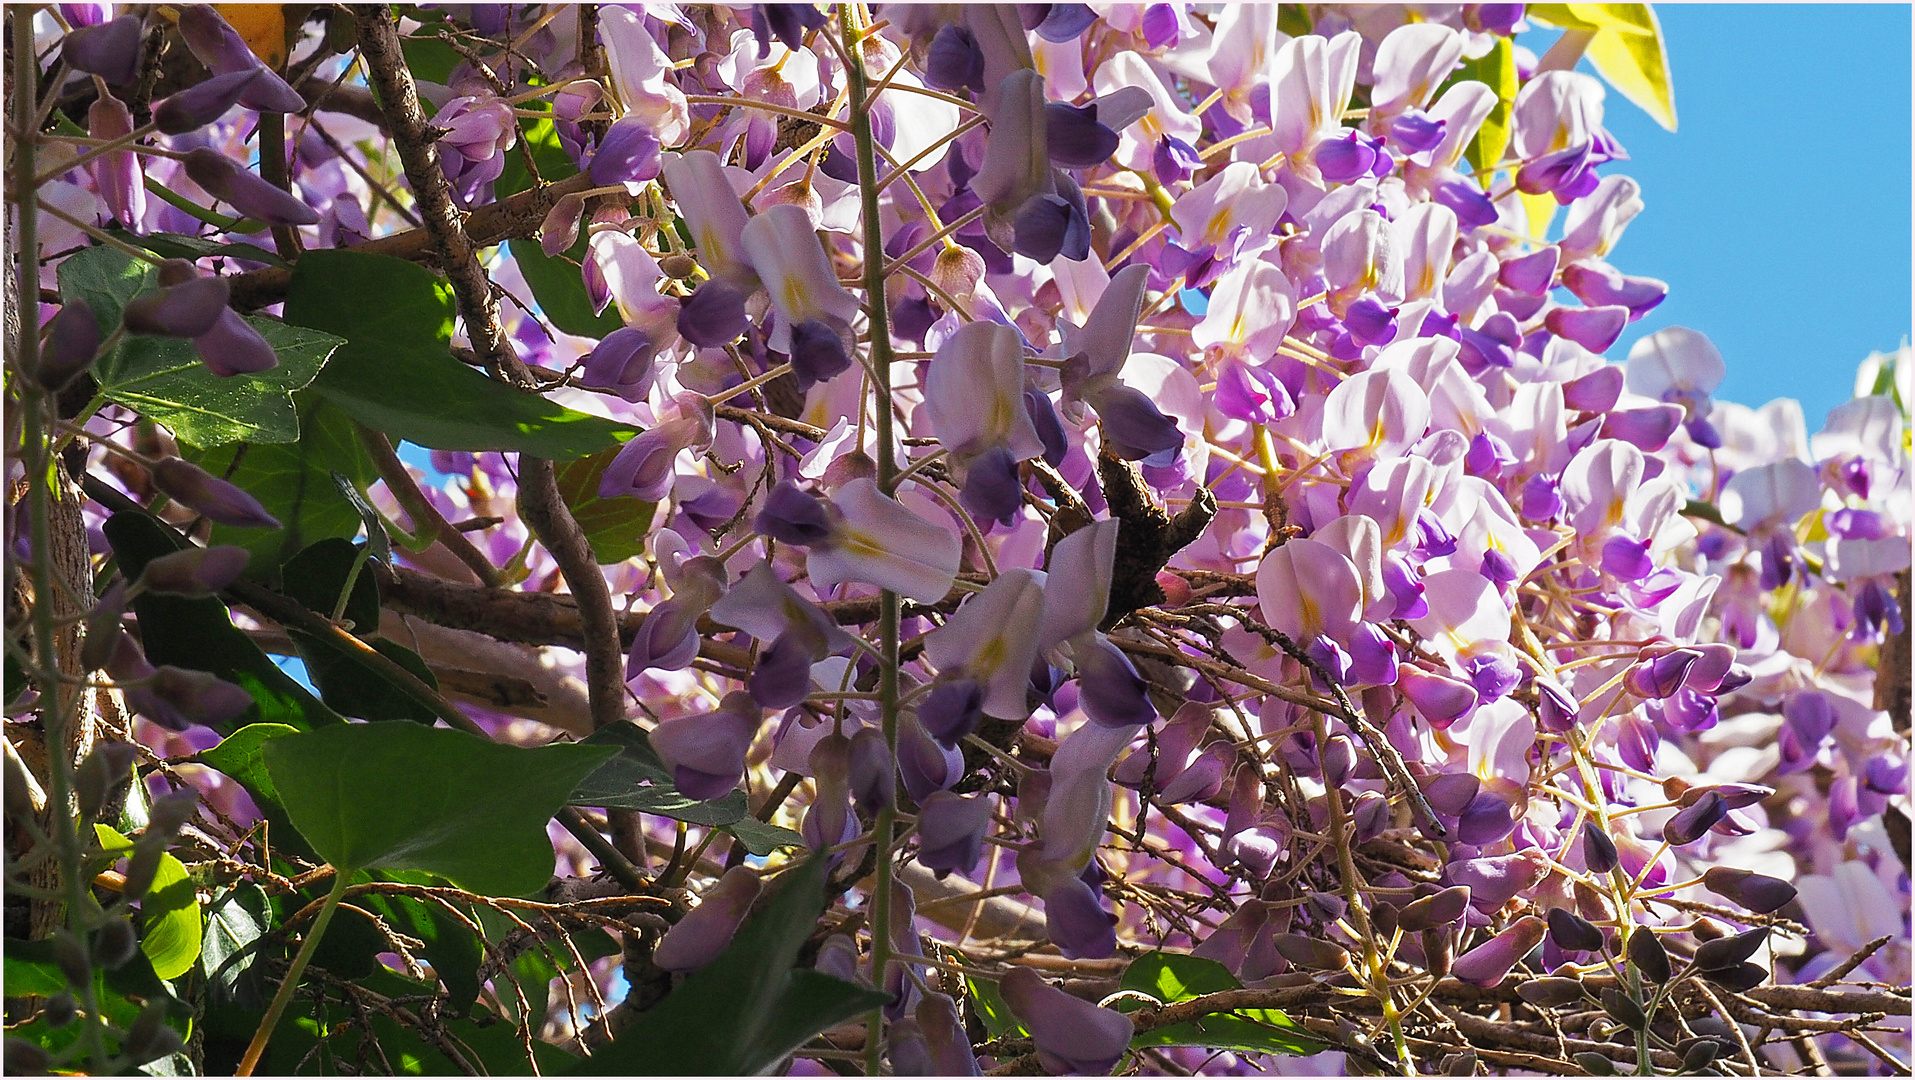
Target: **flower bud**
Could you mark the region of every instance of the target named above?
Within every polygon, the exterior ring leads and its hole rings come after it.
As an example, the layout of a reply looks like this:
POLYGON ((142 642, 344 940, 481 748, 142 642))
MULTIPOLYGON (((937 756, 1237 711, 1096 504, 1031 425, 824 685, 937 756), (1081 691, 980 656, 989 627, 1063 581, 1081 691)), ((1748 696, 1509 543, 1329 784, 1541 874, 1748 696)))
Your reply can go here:
POLYGON ((9 1036, 4 1039, 4 1071, 10 1075, 40 1075, 46 1073, 51 1063, 49 1053, 39 1045, 26 1039, 9 1036))
POLYGON ((60 930, 49 939, 49 949, 55 963, 71 987, 85 987, 92 982, 92 963, 88 952, 70 930, 60 930))
POLYGON ((77 767, 74 776, 76 798, 83 817, 88 820, 96 819, 115 789, 130 780, 130 772, 137 757, 137 748, 129 742, 104 741, 97 744, 82 760, 77 767))
MULTIPOLYGON (((129 150, 114 150, 101 155, 86 166, 110 212, 126 228, 137 231, 146 209, 145 177, 139 155, 129 150)), ((109 93, 102 93, 89 108, 87 116, 89 137, 106 141, 116 140, 131 134, 134 129, 133 117, 126 104, 109 93)))
POLYGON ((221 310, 212 328, 194 339, 195 349, 207 369, 213 374, 220 377, 259 373, 278 367, 278 356, 269 342, 243 317, 229 307, 221 310))
POLYGON ((1701 977, 1716 987, 1734 993, 1743 993, 1760 985, 1769 979, 1769 971, 1759 964, 1744 963, 1734 967, 1700 971, 1701 977))
POLYGON ((1470 902, 1472 889, 1466 885, 1458 885, 1443 890, 1430 896, 1420 898, 1403 907, 1398 916, 1398 926, 1407 932, 1419 932, 1423 930, 1451 925, 1463 916, 1470 902))
POLYGON ((197 724, 218 728, 237 718, 253 706, 253 698, 246 690, 206 672, 162 665, 144 684, 128 687, 126 693, 129 706, 153 722, 174 731, 184 731, 197 724))
POLYGON ((717 348, 735 341, 746 330, 747 318, 744 293, 726 281, 714 278, 701 283, 679 309, 676 325, 680 335, 700 348, 717 348))
POLYGON ((699 263, 692 256, 682 253, 674 253, 659 260, 659 268, 663 277, 680 280, 692 278, 699 263))
POLYGON ((1432 928, 1421 931, 1421 943, 1425 958, 1425 967, 1434 978, 1440 979, 1450 974, 1453 964, 1453 939, 1450 932, 1443 928, 1432 928))
POLYGON ((167 999, 163 994, 150 999, 130 1027, 121 1045, 122 1051, 132 1064, 141 1064, 178 1051, 183 1045, 179 1034, 163 1022, 168 1007, 167 999))
POLYGON ((155 105, 152 112, 153 122, 162 134, 179 135, 198 130, 215 122, 237 104, 264 72, 264 68, 254 68, 215 76, 170 96, 155 105))
POLYGON ((1131 1020, 1123 1014, 1079 999, 1045 982, 1037 973, 1026 967, 1013 967, 999 982, 1000 994, 1033 1037, 1041 1063, 1052 1073, 1100 1075, 1107 1073, 1126 1053, 1135 1030, 1131 1020))
POLYGON ((823 320, 811 319, 792 327, 790 361, 801 390, 807 390, 817 383, 829 380, 851 367, 852 358, 837 330, 823 320))
POLYGON ((43 1008, 42 1017, 50 1027, 57 1029, 72 1023, 78 1016, 77 1004, 71 993, 61 992, 46 999, 43 1008))
POLYGON ((1460 980, 1484 987, 1493 987, 1500 983, 1513 967, 1542 941, 1547 931, 1543 920, 1534 916, 1524 916, 1500 933, 1460 956, 1452 964, 1451 973, 1460 980))
POLYGON ((600 187, 629 182, 641 183, 656 178, 660 170, 660 144, 648 123, 639 117, 628 117, 611 124, 587 166, 593 184, 600 187))
POLYGON ((715 960, 727 947, 761 891, 762 884, 756 872, 745 866, 737 866, 726 872, 698 904, 665 934, 654 951, 653 960, 663 970, 681 973, 699 970, 715 960))
POLYGON ((579 384, 585 388, 609 390, 629 402, 643 401, 653 385, 656 345, 646 331, 632 327, 623 327, 606 335, 585 358, 579 384))
POLYGON ((1683 1056, 1680 1072, 1684 1074, 1699 1074, 1706 1068, 1721 1054, 1723 1044, 1713 1039, 1700 1038, 1678 1047, 1683 1056))
POLYGON ((1603 935, 1597 927, 1564 908, 1553 908, 1548 911, 1547 919, 1549 935, 1557 946, 1567 951, 1594 952, 1602 949, 1604 942, 1603 935))
POLYGON ((961 304, 968 304, 972 299, 977 283, 982 280, 986 269, 983 260, 976 252, 962 245, 952 244, 939 252, 929 277, 935 285, 961 304))
POLYGON ((1706 792, 1692 805, 1680 811, 1665 824, 1663 830, 1663 839, 1672 846, 1683 846, 1695 842, 1726 816, 1729 808, 1720 794, 1712 790, 1706 792))
POLYGON ((554 258, 571 248, 577 239, 584 206, 582 197, 577 194, 567 194, 556 201, 541 223, 540 230, 541 251, 549 258, 554 258))
POLYGON ((919 721, 933 738, 946 747, 954 747, 982 721, 983 690, 974 679, 959 678, 939 682, 922 699, 917 711, 919 721))
POLYGON ((1615 868, 1619 861, 1619 854, 1614 842, 1593 818, 1585 821, 1582 838, 1585 866, 1593 874, 1606 874, 1615 868))
POLYGON ((1615 988, 1605 988, 1600 991, 1599 998, 1605 1012, 1623 1026, 1633 1031, 1642 1029, 1647 1021, 1640 1004, 1632 997, 1615 988))
POLYGON ((93 312, 83 299, 76 298, 65 305, 47 324, 45 341, 40 349, 36 378, 45 389, 57 393, 90 367, 97 355, 101 342, 98 324, 93 312))
POLYGON ((213 596, 238 579, 250 560, 250 551, 230 544, 205 548, 188 548, 150 560, 140 577, 140 584, 148 591, 194 597, 213 596))
POLYGON ((1784 880, 1758 874, 1736 867, 1718 866, 1705 871, 1703 884, 1710 890, 1758 914, 1771 913, 1785 906, 1796 897, 1796 888, 1784 880))
POLYGON ((746 694, 734 692, 725 696, 718 710, 707 714, 681 717, 662 722, 652 731, 651 743, 665 764, 672 769, 674 786, 686 797, 701 801, 720 798, 736 788, 745 766, 745 759, 762 715, 756 703, 746 694))
POLYGON ((104 968, 116 970, 132 959, 139 949, 138 935, 129 919, 123 916, 110 917, 95 933, 92 952, 94 961, 104 968))
POLYGON ((161 289, 137 297, 125 305, 122 312, 122 322, 128 332, 182 338, 195 338, 210 331, 227 307, 230 284, 222 277, 192 277, 174 284, 168 280, 167 267, 162 264, 161 289))
POLYGON ((268 513, 260 503, 244 490, 182 459, 169 457, 157 462, 152 469, 152 479, 156 488, 166 495, 216 523, 237 527, 264 528, 280 528, 280 522, 268 513))
POLYGON ((873 814, 893 804, 895 800, 896 770, 882 731, 865 726, 851 738, 848 761, 849 785, 855 804, 862 813, 873 814))
POLYGON ((947 791, 934 791, 921 802, 918 827, 920 842, 918 861, 941 879, 954 870, 969 875, 974 870, 982 854, 983 842, 992 820, 992 807, 988 795, 959 796, 947 791))
POLYGON ((1693 964, 1702 971, 1724 970, 1736 967, 1748 960, 1766 943, 1770 932, 1768 927, 1758 927, 1740 934, 1708 941, 1699 946, 1694 955, 1693 964))
POLYGON ((1573 1054, 1573 1062, 1587 1074, 1594 1076, 1608 1076, 1617 1075, 1616 1064, 1603 1054, 1591 1050, 1573 1054))
POLYGON ((128 860, 127 868, 121 889, 122 896, 129 901, 143 898, 154 882, 164 850, 161 844, 138 845, 128 860))
POLYGON ((1517 993, 1525 1001, 1540 1008, 1556 1007, 1573 1004, 1583 1000, 1584 995, 1581 982, 1575 978, 1552 977, 1541 977, 1527 981, 1517 988, 1517 993))
POLYGON ((107 22, 76 29, 66 35, 62 43, 62 58, 75 70, 98 76, 110 85, 123 86, 132 83, 138 75, 144 35, 141 16, 126 14, 107 22))
POLYGON ((919 1000, 914 1015, 925 1042, 930 1067, 928 1075, 955 1076, 977 1076, 979 1071, 970 1042, 952 999, 942 993, 928 992, 919 1000))
POLYGON ((199 798, 197 790, 184 787, 175 790, 153 801, 148 811, 148 823, 141 836, 141 841, 159 844, 168 842, 186 822, 190 821, 197 810, 199 798))
POLYGON ((319 214, 290 193, 279 188, 211 147, 200 147, 186 153, 184 168, 187 174, 196 184, 249 218, 269 225, 296 226, 316 224, 320 219, 319 214))
POLYGON ((1273 943, 1276 951, 1293 964, 1301 968, 1325 971, 1341 971, 1348 965, 1349 953, 1332 941, 1303 934, 1287 933, 1274 936, 1273 943))
POLYGON ((1650 927, 1638 926, 1630 934, 1626 950, 1629 961, 1634 964, 1646 979, 1658 984, 1666 983, 1672 974, 1668 954, 1659 937, 1650 927))

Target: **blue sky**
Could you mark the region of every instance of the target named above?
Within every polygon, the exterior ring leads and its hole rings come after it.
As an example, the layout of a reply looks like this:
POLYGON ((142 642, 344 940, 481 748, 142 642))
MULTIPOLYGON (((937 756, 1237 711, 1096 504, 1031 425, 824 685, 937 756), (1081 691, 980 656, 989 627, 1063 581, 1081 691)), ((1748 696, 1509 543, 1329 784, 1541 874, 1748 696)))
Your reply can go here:
MULTIPOLYGON (((1856 365, 1871 350, 1891 351, 1910 330, 1911 8, 1903 5, 1660 5, 1656 5, 1669 55, 1679 127, 1672 135, 1612 89, 1606 102, 1605 124, 1632 156, 1602 170, 1629 174, 1641 184, 1646 205, 1609 258, 1624 273, 1662 278, 1672 289, 1666 302, 1628 329, 1609 355, 1621 360, 1636 339, 1667 325, 1685 325, 1709 335, 1727 360, 1728 377, 1716 396, 1755 407, 1779 395, 1800 399, 1811 432, 1819 428, 1827 410, 1851 396, 1856 365)), ((1519 40, 1540 56, 1557 34, 1534 30, 1519 40)))

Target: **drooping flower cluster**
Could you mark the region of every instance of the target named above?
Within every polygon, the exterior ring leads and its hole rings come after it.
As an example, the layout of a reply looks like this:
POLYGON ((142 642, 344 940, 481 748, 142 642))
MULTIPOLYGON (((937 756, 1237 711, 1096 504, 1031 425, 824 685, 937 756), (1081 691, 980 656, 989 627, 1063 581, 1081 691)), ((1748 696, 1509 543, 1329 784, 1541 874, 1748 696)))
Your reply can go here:
MULTIPOLYGON (((516 154, 589 176, 489 261, 519 357, 565 384, 549 397, 641 428, 599 470, 591 497, 651 502, 645 555, 605 569, 619 608, 636 613, 627 653, 633 719, 691 800, 782 793, 762 814, 857 871, 899 816, 886 968, 834 937, 816 961, 894 992, 885 1052, 898 1073, 979 1068, 954 1007, 963 987, 922 961, 940 948, 974 966, 1034 950, 1054 966, 1009 964, 999 991, 1051 1072, 1110 1070, 1128 1052, 1133 1022, 1043 981, 1157 948, 1217 960, 1242 986, 1491 986, 1517 973, 1523 1001, 1582 1002, 1603 973, 1669 978, 1669 953, 1723 991, 1810 982, 1885 935, 1850 977, 1907 986, 1909 731, 1881 691, 1895 635, 1906 634, 1910 560, 1908 351, 1870 359, 1856 395, 1814 435, 1785 399, 1756 410, 1712 399, 1726 365, 1706 336, 1675 326, 1639 338, 1619 364, 1604 357, 1669 287, 1609 259, 1645 203, 1576 56, 1538 61, 1511 40, 1524 6, 886 5, 872 22, 805 6, 601 8, 602 68, 574 22, 525 8, 453 10, 479 51, 443 85, 420 84, 455 201, 468 210, 517 195, 501 180, 516 154), (623 327, 589 337, 551 324, 561 303, 623 327), (939 907, 958 889, 1018 894, 939 907)), ((376 126, 325 108, 295 141, 289 189, 242 166, 260 112, 298 112, 303 99, 210 9, 189 7, 177 29, 212 76, 152 106, 157 154, 108 151, 58 177, 41 243, 76 248, 101 231, 261 237, 283 227, 311 249, 409 230, 376 126), (204 222, 145 193, 149 181, 217 212, 204 222)), ((219 376, 272 367, 272 351, 231 301, 219 260, 164 262, 122 332, 190 339, 219 376)), ((493 564, 555 587, 557 566, 517 516, 517 462, 497 452, 436 451, 422 497, 447 518, 494 519, 470 543, 493 564)), ((173 730, 229 717, 228 684, 155 673, 130 637, 106 665, 148 719, 173 730)), ((759 895, 759 877, 736 865, 656 946, 660 969, 694 971, 716 958, 759 895)), ((114 89, 139 45, 137 16, 67 34, 64 61, 100 84, 90 137, 133 130, 114 89)), ((278 524, 244 492, 173 457, 150 485, 221 524, 278 524)), ((40 377, 65 386, 101 347, 100 327, 73 303, 49 323, 40 377)), ((1401 1032, 1354 1041, 1329 1021, 1310 1030, 1343 1053, 1415 1054, 1401 1032)), ((582 733, 591 726, 577 684, 544 711, 518 714, 582 733)), ((1882 1062, 1839 1033, 1816 1046, 1861 1068, 1882 1062)), ((403 562, 463 580, 443 544, 403 562)))

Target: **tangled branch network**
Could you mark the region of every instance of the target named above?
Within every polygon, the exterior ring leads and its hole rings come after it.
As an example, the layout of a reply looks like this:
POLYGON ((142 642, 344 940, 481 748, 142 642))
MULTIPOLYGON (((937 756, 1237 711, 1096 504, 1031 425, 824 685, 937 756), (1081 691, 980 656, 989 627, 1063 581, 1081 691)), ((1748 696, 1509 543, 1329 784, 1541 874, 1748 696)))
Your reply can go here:
POLYGON ((1810 436, 1798 405, 1715 402, 1726 362, 1702 332, 1671 326, 1603 357, 1669 290, 1611 263, 1644 199, 1604 121, 1605 83, 1651 109, 1669 95, 1656 21, 1644 5, 642 5, 9 5, 8 641, 8 1069, 171 1067, 201 1072, 537 1071, 886 1073, 1900 1074, 1909 1068, 1909 349, 1867 359, 1853 397, 1810 436), (1512 39, 1530 20, 1566 31, 1540 60, 1512 39))

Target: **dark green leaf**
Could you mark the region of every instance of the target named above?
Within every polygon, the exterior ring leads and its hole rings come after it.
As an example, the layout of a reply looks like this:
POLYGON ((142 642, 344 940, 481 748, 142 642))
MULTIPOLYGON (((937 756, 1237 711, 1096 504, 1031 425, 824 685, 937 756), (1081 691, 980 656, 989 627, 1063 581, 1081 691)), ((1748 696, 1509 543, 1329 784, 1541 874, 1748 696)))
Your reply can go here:
MULTIPOLYGON (((529 147, 543 182, 552 183, 576 174, 578 170, 561 144, 550 119, 528 119, 520 121, 520 139, 529 147)), ((499 199, 532 187, 532 179, 517 148, 507 154, 503 171, 493 187, 499 199)))
MULTIPOLYGON (((207 370, 190 341, 147 336, 128 336, 94 363, 93 373, 104 396, 168 427, 182 442, 201 448, 235 442, 290 443, 299 438, 298 415, 290 392, 309 385, 342 338, 258 317, 247 320, 272 346, 280 362, 276 368, 255 374, 220 377, 207 370)), ((126 301, 156 283, 149 266, 114 248, 95 247, 71 256, 59 269, 63 299, 85 298, 109 334, 126 301)))
MULTIPOLYGON (((448 1003, 453 1014, 464 1014, 472 1008, 481 990, 479 968, 484 959, 483 945, 471 928, 436 902, 398 895, 368 895, 359 902, 384 918, 393 929, 425 942, 420 954, 444 984, 450 996, 448 1003)), ((410 872, 395 872, 383 876, 416 884, 434 884, 436 880, 427 875, 410 872)))
POLYGON ((576 1073, 599 1075, 759 1075, 773 1070, 782 1059, 819 1033, 885 1003, 887 995, 810 970, 794 970, 793 964, 824 908, 825 859, 815 858, 781 876, 773 900, 745 924, 726 951, 710 965, 695 973, 655 1007, 637 1017, 608 1047, 577 1065, 576 1073))
POLYGON ((283 524, 281 530, 214 526, 211 542, 243 545, 254 554, 247 576, 275 585, 280 565, 309 545, 327 537, 353 538, 362 526, 357 511, 340 493, 330 476, 337 471, 363 486, 378 477, 347 417, 308 391, 300 393, 300 440, 293 444, 226 446, 203 452, 187 451, 185 457, 216 475, 230 480, 256 498, 283 524))
POLYGON ((213 995, 223 1002, 236 1002, 255 1008, 264 1008, 265 1002, 261 989, 261 977, 256 967, 259 955, 256 945, 269 925, 267 914, 270 900, 256 884, 242 883, 221 893, 206 910, 205 933, 201 951, 208 982, 213 995))
MULTIPOLYGON (((260 722, 284 724, 303 729, 339 722, 339 716, 274 664, 243 631, 233 625, 225 606, 216 599, 144 593, 132 602, 143 629, 143 646, 148 659, 156 665, 167 664, 211 673, 245 688, 254 698, 255 708, 242 715, 231 727, 260 722)), ((103 529, 119 560, 123 574, 135 581, 150 559, 179 549, 173 538, 142 513, 118 513, 109 518, 103 529)))
POLYGON ((561 495, 591 544, 597 561, 601 564, 616 564, 642 555, 657 504, 629 496, 600 498, 599 487, 605 470, 618 453, 615 448, 557 466, 556 481, 561 495))
POLYGON ((287 268, 291 265, 275 253, 253 244, 243 242, 225 243, 202 237, 163 232, 140 235, 117 230, 110 230, 114 235, 163 257, 195 260, 211 257, 221 257, 260 263, 280 268, 287 268))
POLYGON ((414 869, 439 874, 468 890, 491 895, 525 895, 540 889, 550 877, 550 844, 544 827, 577 783, 616 751, 568 743, 529 748, 500 745, 464 732, 402 724, 348 724, 271 740, 262 749, 269 774, 294 824, 317 852, 336 867, 414 869))
MULTIPOLYGON (((332 638, 291 629, 287 630, 307 666, 308 673, 326 703, 342 715, 369 720, 408 720, 430 724, 438 718, 435 710, 367 663, 363 656, 332 638)), ((333 537, 308 547, 282 568, 283 591, 321 616, 330 618, 362 549, 348 541, 333 537)), ((362 567, 356 577, 345 613, 362 639, 378 631, 379 599, 372 572, 362 567)), ((413 674, 430 689, 437 690, 437 679, 417 653, 395 642, 374 638, 369 645, 413 674)))
POLYGON ((302 257, 295 269, 284 311, 287 321, 347 338, 314 385, 320 394, 356 419, 393 437, 438 450, 519 451, 566 462, 616 445, 636 432, 629 426, 565 408, 541 396, 515 390, 454 359, 447 350, 455 308, 446 284, 422 267, 398 258, 342 250, 315 250, 302 257))
POLYGON ((762 857, 780 849, 802 848, 805 844, 801 834, 789 829, 764 823, 749 815, 727 825, 721 826, 721 830, 731 834, 753 855, 762 857))
MULTIPOLYGON (((1240 1009, 1232 1012, 1211 1014, 1194 1021, 1161 1028, 1134 1036, 1132 1047, 1187 1045, 1246 1053, 1313 1054, 1325 1049, 1278 1009, 1240 1009)), ((1194 999, 1208 994, 1241 988, 1241 983, 1220 962, 1188 955, 1154 952, 1134 960, 1124 975, 1121 988, 1146 994, 1166 1004, 1194 999)), ((1124 1012, 1136 1011, 1143 1003, 1132 999, 1119 1001, 1115 1007, 1124 1012)))
MULTIPOLYGON (((346 539, 333 537, 312 544, 287 561, 281 569, 282 592, 316 613, 330 617, 359 558, 359 546, 346 539)), ((343 615, 354 624, 354 632, 363 636, 377 632, 381 599, 372 573, 362 567, 352 584, 352 591, 343 615)))
POLYGON ((258 802, 262 799, 277 805, 280 799, 262 759, 261 748, 267 740, 297 734, 300 729, 287 725, 272 723, 259 723, 240 728, 213 747, 194 756, 195 761, 213 768, 237 782, 258 802))
POLYGON ((719 799, 702 802, 685 797, 673 787, 671 774, 650 744, 647 732, 632 723, 619 723, 600 729, 583 741, 585 745, 617 747, 618 753, 590 774, 573 791, 567 800, 570 805, 635 810, 706 826, 728 826, 748 815, 743 793, 736 790, 719 799))
POLYGON ((580 259, 584 258, 585 244, 583 236, 563 257, 546 257, 537 239, 514 239, 508 246, 545 318, 560 331, 570 334, 601 338, 624 326, 615 306, 608 305, 603 313, 594 313, 591 299, 584 286, 580 259))

